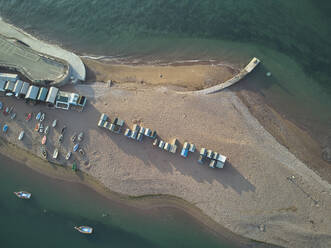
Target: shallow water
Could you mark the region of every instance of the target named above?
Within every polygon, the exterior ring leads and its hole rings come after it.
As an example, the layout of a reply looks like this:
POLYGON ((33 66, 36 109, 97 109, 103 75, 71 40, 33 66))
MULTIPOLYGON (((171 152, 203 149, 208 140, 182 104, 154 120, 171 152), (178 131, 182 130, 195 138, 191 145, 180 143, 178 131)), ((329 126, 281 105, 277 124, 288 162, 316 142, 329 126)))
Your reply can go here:
POLYGON ((144 210, 140 210, 115 202, 109 201, 89 188, 82 185, 49 178, 5 157, 1 156, 0 175, 0 214, 1 224, 0 241, 2 247, 128 247, 230 247, 235 247, 209 231, 186 214, 181 211, 171 208, 144 210), (72 229, 76 225, 89 225, 94 227, 95 233, 89 236, 83 235, 72 229), (33 193, 31 200, 20 200, 12 193, 19 190, 25 190, 33 193))

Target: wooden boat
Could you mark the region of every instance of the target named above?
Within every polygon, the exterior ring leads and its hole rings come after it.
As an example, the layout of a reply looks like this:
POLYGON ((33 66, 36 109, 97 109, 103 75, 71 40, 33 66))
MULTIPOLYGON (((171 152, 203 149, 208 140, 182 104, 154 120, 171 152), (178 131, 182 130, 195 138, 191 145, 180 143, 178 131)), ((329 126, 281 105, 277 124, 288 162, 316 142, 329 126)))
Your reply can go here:
POLYGON ((25 199, 30 199, 32 195, 31 193, 23 191, 18 191, 20 192, 14 192, 14 193, 18 198, 25 199))
POLYGON ((8 126, 6 123, 3 128, 3 132, 6 133, 7 132, 9 127, 8 126))
POLYGON ((21 131, 19 135, 18 140, 22 140, 24 136, 24 133, 26 132, 22 131, 21 131))
POLYGON ((41 141, 42 145, 45 145, 47 140, 47 136, 45 134, 42 139, 42 143, 41 141))
POLYGON ((33 114, 29 113, 26 118, 26 121, 29 121, 31 119, 32 115, 33 114))
POLYGON ((40 123, 37 123, 34 130, 38 132, 40 127, 40 123))
POLYGON ((80 227, 75 226, 74 228, 78 231, 84 234, 92 234, 93 232, 93 228, 88 226, 78 226, 80 227))
POLYGON ((79 148, 79 144, 76 144, 73 148, 73 150, 75 153, 78 149, 79 148))
POLYGON ((58 155, 59 152, 57 148, 56 148, 53 153, 53 159, 57 159, 58 155))
POLYGON ((41 112, 39 112, 36 116, 36 120, 40 120, 41 116, 41 112))
POLYGON ((65 159, 68 160, 69 160, 72 154, 72 153, 73 152, 69 151, 66 156, 65 159))
POLYGON ((57 124, 57 120, 55 119, 52 124, 52 127, 55 128, 57 124))

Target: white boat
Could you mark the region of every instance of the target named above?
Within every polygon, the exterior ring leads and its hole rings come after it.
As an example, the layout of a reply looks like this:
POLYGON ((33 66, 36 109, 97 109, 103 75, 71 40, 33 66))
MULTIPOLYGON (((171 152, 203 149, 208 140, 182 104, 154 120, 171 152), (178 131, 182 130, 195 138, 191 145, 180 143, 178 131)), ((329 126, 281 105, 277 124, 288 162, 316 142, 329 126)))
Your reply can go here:
POLYGON ((42 122, 45 118, 45 113, 42 113, 40 118, 40 122, 42 122))
POLYGON ((52 127, 55 128, 57 124, 57 120, 55 119, 52 124, 52 127))
POLYGON ((31 193, 23 191, 18 191, 20 192, 14 192, 14 194, 18 197, 22 199, 30 199, 32 195, 31 193))
POLYGON ((24 136, 24 133, 26 132, 22 131, 21 131, 19 135, 18 140, 22 140, 24 136))
POLYGON ((72 153, 73 152, 69 151, 66 156, 65 159, 68 160, 69 160, 72 154, 72 153))
POLYGON ((46 135, 48 134, 49 130, 49 126, 46 126, 44 132, 46 135))
POLYGON ((93 232, 93 228, 88 226, 78 226, 80 227, 75 226, 74 228, 78 231, 85 234, 92 234, 93 232))
POLYGON ((82 132, 80 133, 79 134, 77 138, 78 138, 78 141, 82 141, 84 137, 84 133, 82 132))
POLYGON ((57 148, 56 148, 53 153, 53 159, 57 159, 58 155, 58 151, 59 152, 57 148))
POLYGON ((12 120, 15 119, 16 115, 16 113, 12 113, 11 117, 10 117, 12 120))

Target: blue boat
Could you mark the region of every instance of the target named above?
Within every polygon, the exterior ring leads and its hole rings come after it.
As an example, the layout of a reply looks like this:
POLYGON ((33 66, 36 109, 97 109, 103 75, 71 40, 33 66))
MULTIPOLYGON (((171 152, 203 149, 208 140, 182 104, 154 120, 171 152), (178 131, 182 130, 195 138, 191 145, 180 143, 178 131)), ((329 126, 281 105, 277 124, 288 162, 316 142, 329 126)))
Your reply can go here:
POLYGON ((1 101, 0 102, 0 111, 3 107, 3 105, 1 101))
POLYGON ((6 133, 8 129, 8 125, 6 123, 3 128, 3 132, 5 132, 6 133))
POLYGON ((78 231, 85 234, 92 234, 93 232, 93 228, 88 226, 78 226, 80 227, 75 226, 74 228, 78 231))
POLYGON ((73 150, 75 153, 78 149, 79 148, 79 144, 76 144, 73 148, 73 150))
POLYGON ((42 113, 40 111, 36 116, 36 120, 40 120, 41 116, 42 113))
POLYGON ((188 149, 184 149, 184 147, 181 152, 181 156, 186 158, 188 155, 188 149))

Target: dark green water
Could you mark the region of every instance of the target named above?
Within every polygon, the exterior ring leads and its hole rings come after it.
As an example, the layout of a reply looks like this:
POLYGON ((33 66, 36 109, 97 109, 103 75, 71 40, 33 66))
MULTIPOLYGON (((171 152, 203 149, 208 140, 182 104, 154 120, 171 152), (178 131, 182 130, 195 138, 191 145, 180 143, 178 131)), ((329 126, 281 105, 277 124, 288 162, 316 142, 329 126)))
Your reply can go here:
POLYGON ((1 222, 0 235, 1 247, 11 248, 16 247, 110 247, 145 247, 216 247, 236 247, 233 245, 229 245, 200 225, 190 217, 179 210, 169 209, 139 210, 107 200, 89 188, 78 184, 52 179, 35 172, 23 165, 1 156, 0 175, 0 218, 1 222), (95 235, 85 236, 72 229, 74 225, 85 225, 92 225, 95 229, 95 235), (33 193, 33 197, 29 201, 18 199, 12 192, 23 189, 33 193))
POLYGON ((204 0, 189 1, 185 0, 57 0, 36 0, 30 1, 0 0, 0 15, 7 20, 42 39, 46 39, 82 54, 123 57, 131 59, 142 59, 150 61, 168 61, 188 59, 201 60, 212 59, 224 61, 242 67, 254 55, 263 61, 263 67, 253 76, 256 87, 274 107, 309 130, 323 143, 326 137, 331 136, 331 28, 331 2, 327 0, 204 0), (272 71, 273 77, 268 79, 265 75, 266 71, 272 71))

